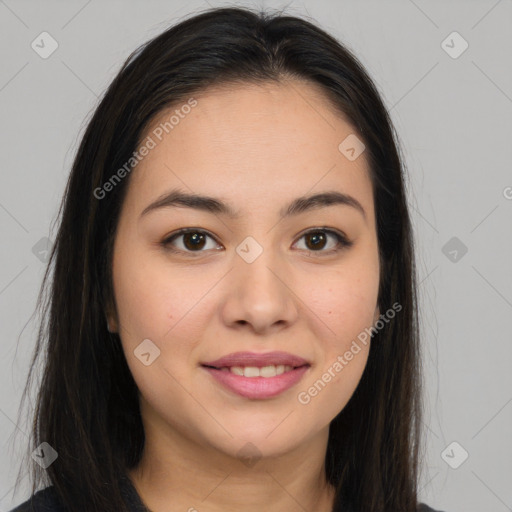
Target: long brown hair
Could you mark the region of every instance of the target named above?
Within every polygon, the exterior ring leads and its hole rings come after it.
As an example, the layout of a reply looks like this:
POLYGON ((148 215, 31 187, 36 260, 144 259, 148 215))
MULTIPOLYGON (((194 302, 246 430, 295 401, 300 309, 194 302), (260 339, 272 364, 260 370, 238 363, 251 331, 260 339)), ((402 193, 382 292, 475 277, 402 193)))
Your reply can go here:
POLYGON ((333 511, 375 512, 416 511, 421 424, 419 339, 413 240, 405 190, 405 171, 397 136, 377 89, 355 56, 342 44, 309 21, 280 13, 256 12, 243 8, 210 9, 184 20, 141 46, 129 56, 99 103, 88 124, 75 157, 61 208, 58 232, 38 300, 43 316, 22 403, 29 388, 38 358, 44 359, 28 456, 42 442, 48 442, 60 455, 46 470, 32 462, 32 494, 38 487, 52 484, 62 503, 72 511, 126 511, 117 477, 138 465, 145 443, 138 401, 138 390, 127 365, 118 336, 107 331, 104 312, 113 304, 111 265, 113 241, 129 175, 115 183, 104 200, 96 192, 133 156, 151 120, 162 110, 214 85, 231 82, 258 83, 293 78, 319 84, 335 110, 350 121, 365 145, 374 193, 381 271, 378 303, 381 313, 397 302, 403 307, 399 315, 374 334, 366 368, 350 401, 331 423, 325 463, 327 480, 337 489, 333 511))

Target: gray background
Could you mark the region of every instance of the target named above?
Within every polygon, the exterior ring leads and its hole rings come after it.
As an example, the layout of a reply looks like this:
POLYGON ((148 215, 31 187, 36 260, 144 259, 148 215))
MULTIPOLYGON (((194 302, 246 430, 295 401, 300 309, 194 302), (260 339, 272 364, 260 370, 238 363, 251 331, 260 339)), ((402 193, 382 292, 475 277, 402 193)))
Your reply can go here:
MULTIPOLYGON (((417 0, 365 1, 310 0, 291 2, 238 2, 238 6, 287 7, 288 14, 307 15, 354 50, 378 85, 400 135, 410 175, 409 196, 417 241, 424 351, 427 443, 420 499, 447 512, 503 512, 512 509, 512 346, 511 331, 512 305, 512 138, 512 0, 434 1, 417 0), (462 41, 452 37, 441 43, 456 30, 470 46, 455 59, 446 52, 460 52, 462 41), (461 465, 463 450, 470 455, 461 465)), ((18 495, 11 491, 29 423, 16 424, 19 402, 35 337, 35 323, 29 321, 44 271, 45 237, 54 238, 52 226, 82 130, 99 97, 131 50, 193 11, 209 6, 205 1, 0 1, 0 129, 1 151, 0 223, 2 246, 0 265, 0 301, 2 368, 0 375, 0 429, 2 464, 0 468, 0 511, 8 510, 28 497, 27 477, 18 495), (44 30, 50 33, 60 46, 48 59, 41 58, 30 46, 44 30)), ((212 1, 211 6, 236 5, 212 1)))

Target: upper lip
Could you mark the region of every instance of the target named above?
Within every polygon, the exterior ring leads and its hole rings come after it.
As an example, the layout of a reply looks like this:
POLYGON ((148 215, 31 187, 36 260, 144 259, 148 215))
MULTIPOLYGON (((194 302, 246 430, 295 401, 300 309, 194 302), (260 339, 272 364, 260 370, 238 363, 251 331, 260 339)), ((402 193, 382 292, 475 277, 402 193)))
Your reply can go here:
POLYGON ((273 365, 288 365, 294 367, 309 365, 308 361, 296 355, 280 351, 274 351, 265 353, 245 352, 237 352, 229 354, 216 360, 202 363, 203 366, 209 366, 217 368, 238 366, 243 367, 251 366, 258 367, 263 367, 273 365))

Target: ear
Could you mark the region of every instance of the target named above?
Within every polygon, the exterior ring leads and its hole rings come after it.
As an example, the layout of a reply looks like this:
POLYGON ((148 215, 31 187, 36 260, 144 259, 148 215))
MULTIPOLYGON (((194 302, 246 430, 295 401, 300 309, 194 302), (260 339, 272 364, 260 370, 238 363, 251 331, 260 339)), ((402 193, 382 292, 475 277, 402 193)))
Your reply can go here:
POLYGON ((112 318, 108 317, 107 318, 107 330, 111 333, 117 333, 117 322, 115 322, 112 318))
POLYGON ((117 315, 114 308, 110 304, 106 309, 106 314, 107 330, 111 333, 117 333, 118 331, 118 326, 117 315))
POLYGON ((379 307, 377 304, 374 315, 374 319, 373 323, 375 324, 379 318, 380 316, 380 312, 379 307))

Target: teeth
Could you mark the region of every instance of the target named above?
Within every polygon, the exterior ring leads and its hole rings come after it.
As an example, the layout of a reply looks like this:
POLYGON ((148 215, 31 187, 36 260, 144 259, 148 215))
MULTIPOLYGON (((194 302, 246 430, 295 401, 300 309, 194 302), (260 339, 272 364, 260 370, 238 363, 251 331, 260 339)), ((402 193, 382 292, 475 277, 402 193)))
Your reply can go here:
POLYGON ((260 376, 260 369, 256 367, 245 367, 243 370, 244 377, 256 377, 260 376))
POLYGON ((273 377, 277 375, 281 375, 282 373, 291 371, 293 367, 289 365, 270 365, 261 368, 255 367, 236 367, 236 366, 228 368, 226 367, 220 369, 223 371, 230 371, 236 375, 252 378, 253 377, 261 377, 268 378, 273 377))
POLYGON ((260 376, 265 377, 273 377, 277 375, 277 370, 276 366, 265 366, 267 367, 262 367, 259 371, 260 376))

